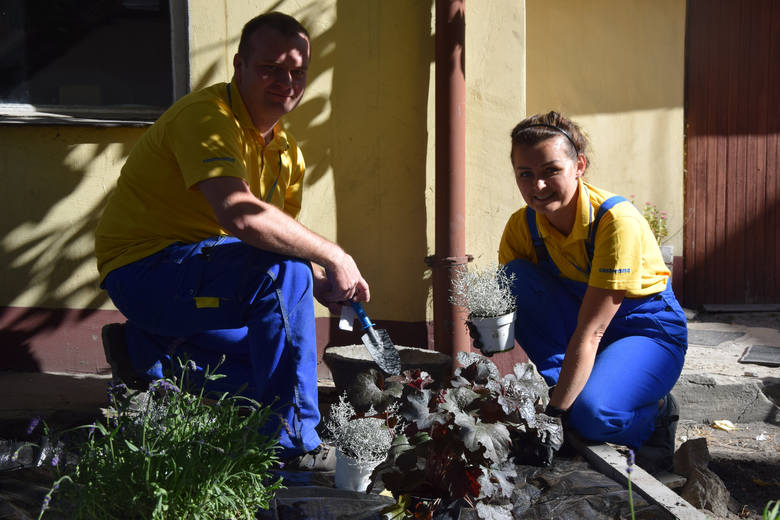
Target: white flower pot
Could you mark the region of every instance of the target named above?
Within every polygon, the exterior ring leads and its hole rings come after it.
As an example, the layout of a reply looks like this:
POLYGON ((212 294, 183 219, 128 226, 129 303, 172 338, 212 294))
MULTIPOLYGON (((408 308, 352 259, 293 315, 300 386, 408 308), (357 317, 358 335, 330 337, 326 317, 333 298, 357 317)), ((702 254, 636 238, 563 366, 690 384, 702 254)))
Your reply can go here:
POLYGON ((482 317, 470 316, 469 320, 479 332, 480 342, 482 346, 480 350, 485 354, 492 354, 511 350, 514 346, 514 337, 515 311, 511 313, 496 317, 482 317))
POLYGON ((374 469, 381 461, 360 462, 338 450, 336 452, 336 467, 334 479, 336 488, 361 492, 365 492, 370 482, 370 477, 374 469))

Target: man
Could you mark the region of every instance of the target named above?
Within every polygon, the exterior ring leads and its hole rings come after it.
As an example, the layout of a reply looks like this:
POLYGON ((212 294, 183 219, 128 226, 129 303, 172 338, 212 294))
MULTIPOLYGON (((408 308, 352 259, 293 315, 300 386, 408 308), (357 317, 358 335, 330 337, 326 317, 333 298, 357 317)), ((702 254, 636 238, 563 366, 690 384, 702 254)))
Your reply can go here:
POLYGON ((255 17, 244 26, 234 64, 234 79, 185 96, 166 111, 132 149, 96 231, 96 255, 102 284, 119 310, 127 317, 126 325, 110 324, 103 329, 104 349, 115 376, 134 386, 161 376, 173 353, 191 358, 201 371, 226 356, 218 372, 227 375, 218 389, 236 390, 245 385, 243 392, 275 407, 281 418, 282 459, 297 458, 305 467, 333 462, 332 450, 322 448, 315 427, 320 419, 317 399, 316 344, 312 295, 334 311, 345 300, 369 301, 369 289, 350 254, 294 220, 301 208, 304 160, 293 138, 283 130, 279 120, 299 104, 305 88, 311 45, 307 31, 293 18, 277 12, 255 17))

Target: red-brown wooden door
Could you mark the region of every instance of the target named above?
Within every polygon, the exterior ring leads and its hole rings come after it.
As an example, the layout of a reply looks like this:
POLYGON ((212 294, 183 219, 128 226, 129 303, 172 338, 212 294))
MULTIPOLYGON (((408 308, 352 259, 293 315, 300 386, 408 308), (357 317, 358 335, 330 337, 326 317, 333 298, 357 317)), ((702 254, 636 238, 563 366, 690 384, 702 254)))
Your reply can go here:
POLYGON ((780 302, 780 143, 780 0, 689 0, 687 5, 685 114, 686 120, 686 147, 683 302, 690 307, 708 303, 753 304, 780 302))

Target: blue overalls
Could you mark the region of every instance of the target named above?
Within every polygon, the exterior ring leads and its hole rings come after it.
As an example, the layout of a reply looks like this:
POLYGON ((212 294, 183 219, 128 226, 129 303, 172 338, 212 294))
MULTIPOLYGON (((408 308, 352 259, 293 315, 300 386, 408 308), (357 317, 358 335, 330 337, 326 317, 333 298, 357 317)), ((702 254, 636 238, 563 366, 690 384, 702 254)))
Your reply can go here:
MULTIPOLYGON (((602 338, 592 371, 586 385, 569 410, 568 422, 584 437, 593 441, 615 443, 637 449, 651 436, 658 411, 657 402, 672 389, 681 372, 687 347, 687 329, 685 315, 668 284, 662 292, 641 298, 625 298, 602 338)), ((508 273, 516 274, 513 289, 517 304, 516 339, 549 385, 557 384, 566 348, 577 326, 577 316, 588 284, 561 277, 558 268, 551 259, 537 228, 535 211, 526 208, 527 221, 539 264, 520 259, 509 262, 505 267, 508 273)), ((597 227, 602 215, 617 203, 627 200, 616 195, 603 203, 592 222, 586 246, 589 261, 588 274, 592 261, 597 227)))
POLYGON ((171 367, 171 355, 185 356, 194 361, 201 372, 207 366, 214 367, 224 353, 225 361, 218 372, 228 377, 209 384, 209 390, 234 392, 246 384, 242 393, 273 407, 280 414, 267 428, 267 433, 275 433, 280 426, 281 457, 285 457, 312 450, 321 443, 315 428, 320 420, 317 390, 317 359, 311 267, 307 261, 267 252, 245 244, 235 237, 219 236, 192 244, 176 243, 155 254, 110 272, 102 283, 116 306, 127 318, 126 336, 130 358, 135 370, 151 379, 162 378, 171 367))

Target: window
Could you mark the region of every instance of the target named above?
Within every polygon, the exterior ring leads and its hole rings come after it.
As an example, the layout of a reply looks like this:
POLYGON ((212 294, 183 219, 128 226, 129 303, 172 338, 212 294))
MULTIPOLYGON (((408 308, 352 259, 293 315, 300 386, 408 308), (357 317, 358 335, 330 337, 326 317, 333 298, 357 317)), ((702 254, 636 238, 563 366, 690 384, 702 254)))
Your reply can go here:
POLYGON ((186 0, 0 0, 0 122, 91 123, 152 121, 188 89, 186 21, 186 0))

